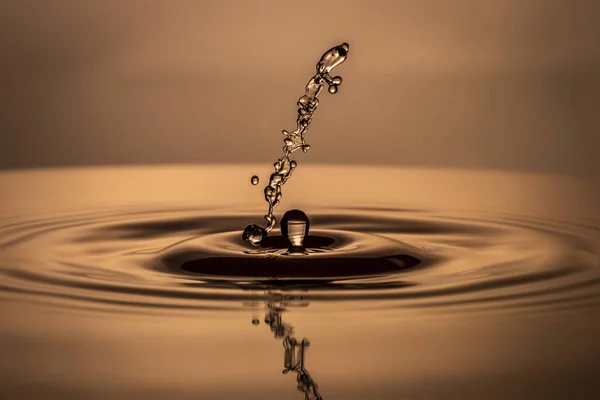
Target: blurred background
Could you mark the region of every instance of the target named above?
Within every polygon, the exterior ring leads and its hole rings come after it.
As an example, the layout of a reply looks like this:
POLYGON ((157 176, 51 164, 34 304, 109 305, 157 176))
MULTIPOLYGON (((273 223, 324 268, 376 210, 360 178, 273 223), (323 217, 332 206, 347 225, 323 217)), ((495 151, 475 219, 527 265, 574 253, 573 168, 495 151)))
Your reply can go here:
POLYGON ((296 104, 322 53, 345 40, 351 45, 348 61, 334 71, 345 79, 336 96, 322 93, 320 106, 306 137, 312 150, 296 157, 300 164, 310 162, 480 168, 558 173, 594 179, 600 178, 600 125, 597 113, 600 102, 600 3, 586 0, 423 0, 314 1, 62 0, 7 0, 0 3, 0 169, 108 164, 272 162, 281 155, 282 130, 295 128, 296 104))

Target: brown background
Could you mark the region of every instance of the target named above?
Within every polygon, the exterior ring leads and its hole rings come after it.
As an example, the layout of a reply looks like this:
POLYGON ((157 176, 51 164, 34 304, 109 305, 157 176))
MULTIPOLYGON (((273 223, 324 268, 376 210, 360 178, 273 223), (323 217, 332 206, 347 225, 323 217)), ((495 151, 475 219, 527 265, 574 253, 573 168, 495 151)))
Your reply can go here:
POLYGON ((294 129, 295 104, 323 51, 345 40, 351 44, 349 60, 335 71, 346 80, 337 95, 324 94, 307 138, 312 151, 297 158, 299 162, 360 163, 509 169, 563 173, 599 178, 600 123, 596 115, 600 98, 599 3, 589 0, 508 0, 302 1, 12 0, 0 2, 0 168, 127 163, 272 162, 280 156, 281 129, 294 129))

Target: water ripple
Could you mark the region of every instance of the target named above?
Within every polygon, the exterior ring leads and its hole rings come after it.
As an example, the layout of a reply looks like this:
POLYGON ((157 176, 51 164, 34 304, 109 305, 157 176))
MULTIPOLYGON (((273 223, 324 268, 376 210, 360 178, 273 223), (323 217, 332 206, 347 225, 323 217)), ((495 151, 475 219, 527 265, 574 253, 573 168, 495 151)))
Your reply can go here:
POLYGON ((262 252, 252 254, 238 232, 256 215, 204 208, 161 209, 137 211, 119 209, 10 222, 0 227, 0 274, 2 278, 0 293, 3 299, 24 299, 83 310, 91 305, 106 306, 122 313, 135 309, 175 310, 236 309, 248 302, 269 299, 273 290, 311 302, 330 301, 374 301, 373 307, 462 311, 503 309, 516 311, 597 306, 600 292, 600 257, 598 228, 590 221, 563 221, 511 215, 468 215, 449 212, 365 207, 354 209, 324 210, 310 214, 312 230, 306 244, 312 254, 303 258, 280 255, 284 244, 282 237, 269 237, 262 252))

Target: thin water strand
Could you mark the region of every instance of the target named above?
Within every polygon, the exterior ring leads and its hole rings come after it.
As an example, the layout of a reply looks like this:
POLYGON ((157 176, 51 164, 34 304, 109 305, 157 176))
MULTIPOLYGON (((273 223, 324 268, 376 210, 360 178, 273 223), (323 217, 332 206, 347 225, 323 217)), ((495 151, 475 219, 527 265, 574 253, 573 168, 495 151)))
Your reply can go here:
POLYGON ((264 188, 264 195, 268 205, 268 211, 264 217, 268 224, 263 228, 255 224, 249 225, 245 228, 242 236, 245 241, 257 247, 277 223, 274 214, 274 208, 280 203, 282 196, 282 187, 289 178, 297 166, 297 162, 290 159, 291 154, 300 148, 305 153, 311 148, 306 142, 304 137, 319 103, 318 96, 326 83, 330 94, 335 94, 342 83, 342 78, 338 76, 330 76, 331 71, 346 60, 349 49, 347 42, 340 45, 332 48, 323 54, 316 66, 316 74, 307 82, 305 94, 297 101, 298 113, 296 129, 291 132, 285 130, 281 131, 285 135, 283 151, 283 156, 274 163, 274 171, 270 176, 268 185, 264 188))

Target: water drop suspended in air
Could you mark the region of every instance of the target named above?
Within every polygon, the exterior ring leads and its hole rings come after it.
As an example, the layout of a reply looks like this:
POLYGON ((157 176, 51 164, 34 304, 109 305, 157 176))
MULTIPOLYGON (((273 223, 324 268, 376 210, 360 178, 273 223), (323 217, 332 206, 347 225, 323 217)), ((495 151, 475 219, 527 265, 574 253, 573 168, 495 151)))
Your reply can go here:
POLYGON ((252 175, 251 181, 252 185, 257 185, 259 182, 259 177, 255 175, 253 177, 252 175))

